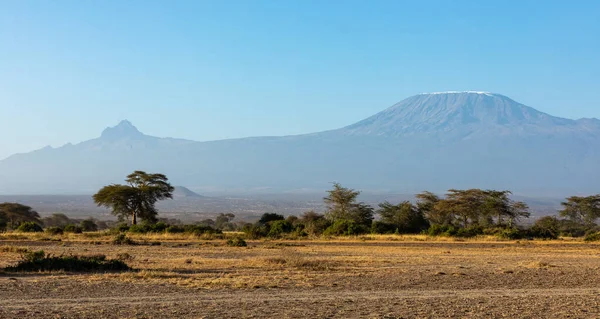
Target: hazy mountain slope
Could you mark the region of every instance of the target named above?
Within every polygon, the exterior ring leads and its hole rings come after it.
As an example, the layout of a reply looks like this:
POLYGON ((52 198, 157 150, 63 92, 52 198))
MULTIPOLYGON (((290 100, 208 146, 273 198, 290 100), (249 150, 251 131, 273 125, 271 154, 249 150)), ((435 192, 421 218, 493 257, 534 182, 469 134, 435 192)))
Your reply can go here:
POLYGON ((600 121, 593 119, 571 120, 554 117, 518 103, 502 95, 478 92, 448 93, 424 94, 411 97, 367 119, 337 130, 296 136, 247 138, 208 142, 201 142, 145 136, 126 121, 104 131, 100 138, 55 149, 48 148, 25 154, 16 155, 0 162, 0 193, 92 193, 104 184, 122 181, 125 175, 136 169, 165 173, 177 185, 185 185, 196 191, 210 190, 261 191, 274 192, 301 188, 326 189, 333 180, 350 186, 371 191, 385 190, 409 193, 424 190, 443 191, 451 187, 507 188, 524 194, 545 195, 597 192, 600 188, 599 171, 596 166, 600 161, 600 121))

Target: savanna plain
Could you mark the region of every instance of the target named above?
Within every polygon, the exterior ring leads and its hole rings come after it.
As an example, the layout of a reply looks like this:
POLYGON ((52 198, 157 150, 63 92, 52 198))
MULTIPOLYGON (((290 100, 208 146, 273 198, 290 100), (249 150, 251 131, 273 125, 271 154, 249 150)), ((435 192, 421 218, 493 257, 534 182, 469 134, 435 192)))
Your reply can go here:
POLYGON ((203 238, 181 234, 131 235, 134 245, 114 245, 111 236, 99 232, 51 236, 39 234, 5 234, 0 237, 0 267, 17 264, 25 252, 42 250, 48 255, 106 255, 107 259, 120 259, 134 270, 117 272, 0 272, 0 317, 5 318, 461 318, 596 318, 600 315, 600 245, 576 240, 522 241, 499 241, 481 237, 466 240, 425 236, 377 235, 323 239, 247 241, 247 247, 233 247, 226 244, 228 233, 219 238, 203 238))

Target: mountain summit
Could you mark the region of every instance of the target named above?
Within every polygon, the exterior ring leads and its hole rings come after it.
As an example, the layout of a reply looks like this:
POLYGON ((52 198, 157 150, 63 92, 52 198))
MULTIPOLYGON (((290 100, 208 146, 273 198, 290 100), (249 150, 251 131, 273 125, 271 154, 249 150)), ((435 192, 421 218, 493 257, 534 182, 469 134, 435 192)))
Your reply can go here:
POLYGON ((14 155, 0 162, 0 193, 17 194, 46 193, 92 193, 104 185, 121 181, 128 174, 135 170, 165 173, 175 185, 185 185, 195 190, 236 190, 246 191, 258 189, 276 192, 303 188, 321 190, 327 189, 332 180, 367 191, 384 191, 408 193, 426 190, 442 192, 450 188, 508 189, 524 195, 564 195, 596 192, 600 187, 600 171, 596 168, 600 160, 600 121, 593 119, 572 120, 555 117, 519 103, 503 95, 486 92, 440 92, 412 96, 362 121, 339 129, 297 136, 249 138, 202 142, 148 136, 140 132, 128 120, 106 129, 99 138, 58 148, 45 148, 31 153, 14 155))
POLYGON ((113 127, 109 127, 104 130, 101 135, 101 138, 107 140, 115 140, 127 138, 139 138, 144 136, 131 122, 127 120, 123 120, 117 125, 113 127))
POLYGON ((519 103, 503 95, 486 92, 465 91, 467 92, 448 92, 426 93, 410 97, 371 117, 345 128, 348 134, 365 134, 389 136, 406 136, 422 134, 434 135, 439 134, 453 134, 464 135, 476 132, 485 133, 500 133, 513 130, 525 132, 554 130, 563 125, 576 125, 575 121, 563 119, 551 116, 519 103))

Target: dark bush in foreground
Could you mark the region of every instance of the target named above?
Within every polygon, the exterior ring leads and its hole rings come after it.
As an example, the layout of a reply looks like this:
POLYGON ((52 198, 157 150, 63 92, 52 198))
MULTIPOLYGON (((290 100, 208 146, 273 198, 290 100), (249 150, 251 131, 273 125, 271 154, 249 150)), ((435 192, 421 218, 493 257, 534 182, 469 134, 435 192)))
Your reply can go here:
POLYGON ((85 256, 57 256, 47 255, 42 251, 28 252, 23 255, 23 259, 15 266, 5 268, 6 271, 58 271, 81 272, 123 271, 130 270, 129 266, 121 260, 107 260, 105 255, 85 256))
POLYGON ((237 237, 236 238, 230 239, 227 241, 227 245, 233 247, 246 247, 247 245, 246 241, 243 238, 237 237))
POLYGON ((43 230, 41 226, 34 222, 23 222, 17 229, 18 231, 23 232, 43 232, 43 230))

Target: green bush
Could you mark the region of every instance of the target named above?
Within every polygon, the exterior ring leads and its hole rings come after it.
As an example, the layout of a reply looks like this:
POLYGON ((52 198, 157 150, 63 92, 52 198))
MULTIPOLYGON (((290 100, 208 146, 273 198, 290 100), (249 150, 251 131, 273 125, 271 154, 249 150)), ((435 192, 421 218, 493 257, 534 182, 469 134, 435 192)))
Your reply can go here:
POLYGON ((136 243, 131 239, 127 237, 124 233, 119 233, 121 234, 116 235, 112 242, 115 245, 135 245, 136 243))
POLYGON ((217 230, 209 226, 203 225, 186 225, 183 227, 185 233, 190 233, 195 235, 210 234, 221 234, 222 232, 223 231, 217 230))
POLYGON ((129 230, 129 226, 125 223, 122 223, 116 226, 118 227, 114 228, 119 232, 127 232, 129 230))
POLYGON ((387 223, 379 221, 374 221, 371 226, 371 233, 374 234, 389 234, 394 233, 397 228, 394 225, 387 223))
POLYGON ((356 222, 349 220, 337 220, 329 227, 324 231, 323 235, 328 236, 354 235, 363 234, 368 232, 368 230, 365 226, 357 224, 356 222))
POLYGON ((90 272, 105 271, 123 271, 130 270, 129 266, 121 260, 107 260, 105 255, 85 256, 69 255, 71 256, 57 256, 45 255, 44 251, 38 251, 34 252, 28 252, 24 254, 22 260, 15 266, 5 268, 5 271, 12 271, 16 272, 25 271, 29 272, 48 271, 90 272))
POLYGON ((522 231, 516 228, 509 228, 499 231, 496 235, 501 239, 507 239, 511 240, 522 239, 525 237, 525 233, 522 231))
POLYGON ((589 242, 596 241, 600 241, 600 232, 590 232, 586 234, 584 238, 584 241, 589 242))
POLYGON ((269 237, 273 237, 275 238, 279 237, 284 234, 292 232, 293 228, 292 224, 286 220, 275 220, 277 221, 273 221, 270 225, 270 229, 268 235, 269 237))
POLYGON ((427 235, 432 236, 452 236, 456 235, 458 229, 453 226, 449 225, 432 224, 427 231, 427 235))
POLYGON ((81 233, 83 232, 82 228, 77 225, 71 224, 69 224, 65 226, 63 230, 67 233, 81 233))
POLYGON ((172 226, 168 226, 165 231, 167 233, 184 233, 185 231, 185 229, 183 227, 174 225, 170 225, 172 226))
POLYGON ((49 227, 45 229, 45 232, 51 235, 59 235, 63 234, 63 229, 59 227, 49 227))
POLYGON ((23 222, 25 223, 21 223, 17 229, 20 232, 43 232, 43 230, 41 226, 34 222, 23 222))
POLYGON ((230 239, 227 241, 227 245, 233 247, 246 247, 247 245, 246 241, 243 238, 237 237, 230 239))
POLYGON ((147 225, 137 224, 136 225, 132 225, 128 228, 127 232, 135 233, 139 233, 141 234, 149 232, 148 226, 147 225))
POLYGON ((154 232, 158 233, 165 232, 166 229, 170 226, 164 222, 160 221, 162 222, 158 222, 152 225, 151 226, 151 231, 154 232))
POLYGON ((480 226, 468 226, 470 227, 463 228, 459 228, 454 236, 458 237, 469 238, 484 234, 483 233, 483 228, 480 226))
POLYGON ((98 229, 98 227, 93 219, 88 219, 81 221, 80 226, 82 230, 82 231, 89 232, 97 231, 98 229))
POLYGON ((527 236, 529 237, 541 239, 557 239, 559 235, 558 230, 556 229, 549 228, 543 227, 539 225, 535 225, 533 226, 527 230, 527 236))
POLYGON ((272 222, 285 219, 283 215, 278 214, 274 213, 264 213, 259 220, 258 223, 262 225, 266 225, 272 222))
POLYGON ((253 239, 257 239, 266 236, 268 232, 267 233, 267 228, 264 226, 248 224, 242 228, 242 230, 245 234, 247 238, 253 239))

